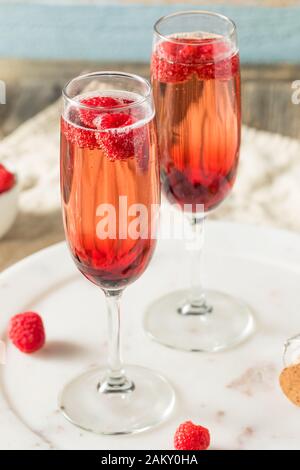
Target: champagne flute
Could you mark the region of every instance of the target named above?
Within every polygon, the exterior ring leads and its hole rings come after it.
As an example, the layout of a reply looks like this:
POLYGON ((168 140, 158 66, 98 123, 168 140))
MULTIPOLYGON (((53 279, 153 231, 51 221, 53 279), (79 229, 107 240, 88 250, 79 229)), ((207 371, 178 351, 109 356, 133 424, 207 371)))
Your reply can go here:
POLYGON ((139 366, 123 365, 120 352, 120 301, 123 290, 140 276, 148 266, 155 248, 157 217, 160 201, 160 188, 153 100, 151 86, 147 81, 135 75, 117 72, 98 72, 77 77, 70 81, 63 90, 63 111, 61 119, 61 182, 62 202, 65 232, 72 258, 80 271, 86 278, 101 288, 107 299, 109 352, 107 370, 99 367, 84 373, 67 384, 60 396, 60 407, 64 415, 73 423, 87 430, 104 434, 124 434, 137 432, 150 428, 166 418, 171 411, 174 403, 173 389, 160 374, 139 366))
POLYGON ((191 260, 191 274, 190 289, 171 293, 156 301, 148 310, 145 317, 145 329, 152 338, 167 346, 190 351, 219 351, 234 345, 245 339, 253 330, 253 319, 250 309, 243 302, 224 293, 202 289, 202 251, 204 218, 222 202, 230 192, 236 178, 239 156, 241 122, 240 99, 240 67, 235 24, 225 16, 205 11, 186 11, 169 15, 158 20, 154 27, 154 35, 151 74, 156 112, 163 192, 170 203, 175 204, 187 215, 198 243, 189 253, 191 260))

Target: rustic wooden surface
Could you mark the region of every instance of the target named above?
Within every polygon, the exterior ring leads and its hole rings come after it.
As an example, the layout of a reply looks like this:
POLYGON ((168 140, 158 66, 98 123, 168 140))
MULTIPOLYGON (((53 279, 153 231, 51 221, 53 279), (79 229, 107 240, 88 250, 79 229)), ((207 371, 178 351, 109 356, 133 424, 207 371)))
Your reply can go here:
MULTIPOLYGON (((7 105, 0 105, 0 138, 9 134, 20 124, 34 115, 60 96, 62 86, 69 79, 83 71, 102 69, 119 70, 124 70, 137 73, 144 76, 148 76, 148 65, 136 64, 101 64, 78 62, 63 63, 55 62, 43 62, 0 60, 0 69, 2 73, 2 79, 7 83, 7 105)), ((291 82, 300 78, 300 66, 277 65, 279 66, 244 66, 242 71, 243 79, 243 122, 249 126, 298 138, 300 137, 300 107, 291 103, 291 82)), ((7 236, 0 241, 0 271, 20 259, 40 249, 63 239, 61 215, 56 212, 43 216, 19 214, 15 225, 7 236)))

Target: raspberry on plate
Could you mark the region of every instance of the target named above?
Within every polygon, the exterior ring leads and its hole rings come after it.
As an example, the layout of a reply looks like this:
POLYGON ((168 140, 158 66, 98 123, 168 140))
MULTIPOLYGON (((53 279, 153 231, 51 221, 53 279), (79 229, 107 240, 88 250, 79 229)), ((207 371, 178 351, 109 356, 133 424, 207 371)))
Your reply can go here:
POLYGON ((0 194, 10 190, 14 185, 15 183, 15 178, 14 174, 8 171, 4 166, 5 165, 0 164, 0 194))
POLYGON ((210 434, 207 428, 195 424, 190 421, 186 421, 185 423, 180 424, 175 433, 174 438, 174 446, 176 450, 205 450, 209 448, 210 442, 210 434))
POLYGON ((21 351, 25 353, 32 353, 42 348, 45 342, 45 332, 43 322, 41 318, 38 313, 32 312, 26 312, 15 315, 11 318, 8 329, 8 335, 13 344, 21 351))

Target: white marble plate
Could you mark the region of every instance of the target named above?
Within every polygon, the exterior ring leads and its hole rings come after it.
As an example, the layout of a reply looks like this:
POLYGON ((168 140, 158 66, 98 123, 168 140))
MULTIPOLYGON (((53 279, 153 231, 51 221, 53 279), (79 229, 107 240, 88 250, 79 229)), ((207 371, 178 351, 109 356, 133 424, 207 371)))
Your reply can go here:
POLYGON ((177 424, 188 419, 209 427, 212 435, 212 449, 300 449, 299 430, 300 411, 286 400, 278 387, 278 375, 282 366, 282 348, 285 338, 300 332, 300 236, 291 233, 236 224, 211 222, 207 224, 206 249, 206 285, 243 297, 256 310, 257 333, 244 344, 227 352, 213 355, 180 352, 168 349, 150 341, 143 332, 141 319, 146 306, 154 298, 175 288, 187 285, 182 242, 160 242, 151 266, 139 280, 125 291, 123 305, 123 347, 125 360, 160 370, 173 383, 177 393, 177 406, 171 419, 163 425, 151 431, 134 436, 118 437, 103 437, 84 432, 68 423, 57 410, 57 395, 63 384, 75 374, 96 363, 106 363, 106 312, 102 293, 79 274, 71 261, 64 243, 39 252, 10 268, 0 276, 0 337, 4 339, 8 320, 12 314, 29 309, 38 311, 43 317, 47 334, 47 346, 40 352, 33 355, 24 355, 11 345, 7 345, 6 364, 1 366, 0 417, 0 448, 115 449, 172 449, 172 437, 177 424))

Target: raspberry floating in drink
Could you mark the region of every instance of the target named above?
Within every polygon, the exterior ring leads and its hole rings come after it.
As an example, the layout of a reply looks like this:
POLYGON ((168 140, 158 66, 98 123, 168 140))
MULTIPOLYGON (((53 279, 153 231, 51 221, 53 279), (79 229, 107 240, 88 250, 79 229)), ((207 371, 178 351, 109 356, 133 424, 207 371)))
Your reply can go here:
MULTIPOLYGON (((79 100, 81 104, 90 108, 109 108, 109 109, 118 107, 120 105, 120 101, 112 97, 108 96, 92 96, 92 97, 79 100)), ((97 117, 102 114, 100 110, 96 111, 90 109, 80 108, 79 112, 81 120, 86 126, 92 128, 96 128, 95 121, 97 117)))
POLYGON ((109 159, 113 160, 117 159, 121 160, 129 158, 135 154, 138 155, 140 149, 145 139, 145 127, 129 128, 138 121, 135 118, 129 114, 125 113, 117 113, 115 114, 104 114, 97 119, 97 128, 99 132, 96 133, 96 139, 99 145, 109 159))
POLYGON ((62 131, 69 142, 81 148, 96 149, 102 149, 107 158, 112 161, 117 160, 124 160, 131 157, 137 157, 141 158, 141 150, 146 137, 146 126, 137 124, 140 118, 140 113, 134 109, 130 110, 130 105, 135 103, 134 99, 130 99, 122 96, 117 97, 99 95, 79 99, 79 109, 70 107, 67 117, 69 119, 62 118, 62 131))
POLYGON ((190 78, 194 73, 200 80, 216 79, 227 79, 238 73, 239 67, 239 58, 236 51, 232 51, 229 43, 224 40, 214 40, 211 38, 182 38, 170 37, 169 40, 158 43, 152 57, 151 69, 153 78, 164 83, 173 83, 185 81, 190 78))
POLYGON ((94 132, 74 124, 67 121, 62 117, 61 120, 61 129, 68 142, 75 145, 79 148, 87 148, 91 150, 97 148, 96 136, 94 132))

